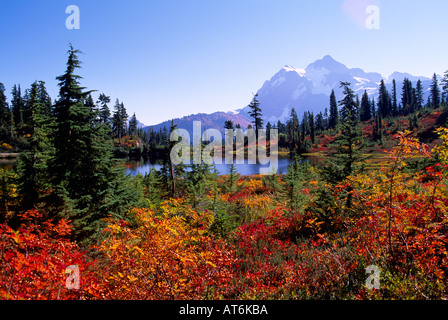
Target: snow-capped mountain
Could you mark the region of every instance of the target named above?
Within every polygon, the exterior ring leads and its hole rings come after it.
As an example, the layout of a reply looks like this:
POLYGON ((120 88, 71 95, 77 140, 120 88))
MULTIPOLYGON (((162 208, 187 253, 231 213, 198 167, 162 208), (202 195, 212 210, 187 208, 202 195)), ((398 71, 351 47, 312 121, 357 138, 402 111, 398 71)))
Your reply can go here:
MULTIPOLYGON (((388 78, 384 78, 381 74, 374 72, 366 72, 359 68, 349 68, 328 55, 310 64, 304 69, 299 69, 288 65, 284 67, 269 80, 265 82, 261 89, 258 92, 258 98, 265 122, 269 121, 272 123, 279 121, 285 122, 289 117, 293 107, 300 116, 306 111, 311 111, 315 113, 322 111, 329 106, 329 98, 332 88, 335 92, 337 100, 342 99, 342 90, 340 87, 340 81, 349 82, 353 90, 361 97, 365 89, 371 98, 376 98, 379 85, 383 78, 390 93, 392 89, 392 80, 396 79, 397 95, 398 101, 401 97, 401 88, 404 78, 410 79, 415 84, 420 78, 425 89, 429 88, 430 79, 423 77, 416 77, 406 73, 395 72, 388 78)), ((247 114, 249 108, 245 107, 242 112, 247 114)))
MULTIPOLYGON (((395 72, 387 78, 376 72, 366 72, 359 68, 349 68, 326 54, 326 56, 310 64, 304 69, 295 68, 289 65, 285 66, 270 79, 264 83, 257 93, 265 124, 269 121, 273 124, 279 120, 285 122, 289 119, 292 108, 294 107, 300 118, 305 111, 311 111, 317 114, 329 107, 329 99, 332 88, 335 92, 336 100, 341 100, 343 96, 339 81, 350 82, 351 87, 360 98, 366 89, 370 97, 377 101, 379 84, 384 79, 388 91, 392 93, 392 80, 396 80, 397 99, 400 103, 403 79, 407 78, 412 81, 414 88, 420 78, 425 94, 424 99, 428 98, 431 79, 424 77, 417 77, 407 73, 395 72)), ((251 123, 251 119, 248 115, 248 106, 229 112, 217 112, 210 114, 197 114, 173 120, 182 128, 191 128, 193 121, 200 121, 208 128, 222 129, 227 119, 240 124, 244 129, 251 123)), ((153 126, 145 127, 145 130, 157 130, 164 126, 169 128, 170 122, 166 122, 153 126)))

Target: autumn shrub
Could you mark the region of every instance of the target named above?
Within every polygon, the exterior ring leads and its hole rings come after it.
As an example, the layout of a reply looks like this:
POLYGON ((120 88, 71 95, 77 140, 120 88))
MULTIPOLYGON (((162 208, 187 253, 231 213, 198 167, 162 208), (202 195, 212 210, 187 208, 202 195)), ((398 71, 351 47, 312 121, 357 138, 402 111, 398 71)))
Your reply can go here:
POLYGON ((70 241, 66 238, 71 232, 71 227, 67 221, 61 220, 56 223, 50 220, 43 220, 43 214, 35 209, 21 215, 22 223, 21 227, 15 230, 5 224, 0 225, 0 299, 31 299, 35 300, 48 299, 52 300, 67 299, 102 299, 102 287, 93 273, 97 263, 85 252, 81 251, 77 244, 70 241), (80 288, 67 288, 66 283, 68 276, 65 272, 67 267, 73 265, 78 266, 80 274, 80 288))
POLYGON ((241 226, 237 232, 234 239, 239 262, 237 287, 241 298, 254 299, 326 299, 346 297, 346 292, 351 284, 350 278, 356 265, 349 251, 344 248, 337 248, 326 239, 324 235, 319 233, 319 222, 312 216, 279 207, 271 211, 267 216, 252 223, 241 226))
POLYGON ((165 212, 163 217, 156 218, 152 210, 140 209, 135 209, 134 213, 138 219, 138 225, 132 228, 123 221, 110 220, 108 226, 105 230, 108 236, 98 249, 105 257, 102 273, 108 286, 106 297, 110 299, 214 299, 227 297, 229 289, 228 284, 234 276, 234 265, 236 261, 232 250, 228 249, 225 243, 205 234, 211 222, 207 214, 192 213, 188 223, 185 218, 165 212))
MULTIPOLYGON (((381 265, 383 272, 381 289, 373 293, 364 290, 360 297, 387 298, 395 298, 430 299, 447 297, 447 273, 448 261, 446 236, 448 229, 446 212, 448 212, 448 195, 445 187, 447 167, 441 163, 412 174, 406 172, 407 159, 417 156, 429 158, 431 154, 426 146, 402 133, 399 137, 400 143, 390 156, 390 164, 378 172, 376 176, 366 173, 352 178, 355 188, 353 203, 361 214, 351 221, 347 221, 348 229, 348 238, 362 263, 381 265)), ((444 151, 442 147, 434 152, 444 151)), ((447 136, 441 137, 447 142, 447 136)))

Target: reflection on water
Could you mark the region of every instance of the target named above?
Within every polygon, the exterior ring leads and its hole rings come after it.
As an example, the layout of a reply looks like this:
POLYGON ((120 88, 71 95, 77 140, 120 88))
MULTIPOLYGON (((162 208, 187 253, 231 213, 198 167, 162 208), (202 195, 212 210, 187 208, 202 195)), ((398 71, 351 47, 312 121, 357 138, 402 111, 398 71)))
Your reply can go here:
MULTIPOLYGON (((157 162, 153 160, 145 159, 141 158, 140 160, 127 160, 125 164, 127 168, 126 173, 135 176, 140 173, 140 174, 144 175, 149 172, 151 168, 158 170, 162 167, 162 164, 157 162)), ((254 175, 260 173, 260 168, 268 168, 270 165, 252 164, 247 164, 247 159, 245 164, 235 164, 236 169, 239 174, 244 176, 249 175, 254 175)), ((294 160, 289 157, 279 157, 278 161, 277 174, 286 174, 288 167, 294 160)), ((215 167, 219 174, 222 175, 228 174, 231 164, 216 164, 215 167)), ((315 162, 316 159, 310 158, 306 158, 302 161, 308 161, 315 162)))
MULTIPOLYGON (((140 174, 144 175, 149 172, 151 168, 159 171, 162 167, 162 163, 153 159, 142 158, 138 160, 132 159, 127 159, 124 163, 127 168, 126 173, 135 176, 140 173, 140 174)), ((270 165, 252 164, 247 164, 247 159, 245 164, 235 164, 236 169, 239 174, 245 176, 250 175, 260 174, 260 168, 268 168, 270 165)), ((279 157, 277 172, 279 174, 286 174, 288 167, 294 160, 289 157, 279 157)), ((0 159, 0 169, 10 170, 16 167, 17 159, 0 159)), ((230 164, 218 164, 214 166, 220 175, 229 174, 230 164)), ((303 161, 308 161, 315 163, 319 161, 319 159, 314 157, 305 157, 303 161)))

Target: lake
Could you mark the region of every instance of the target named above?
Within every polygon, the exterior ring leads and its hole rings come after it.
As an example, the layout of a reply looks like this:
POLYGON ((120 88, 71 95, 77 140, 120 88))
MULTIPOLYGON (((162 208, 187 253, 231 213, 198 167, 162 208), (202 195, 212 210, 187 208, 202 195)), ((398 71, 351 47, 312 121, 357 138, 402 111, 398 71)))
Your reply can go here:
MULTIPOLYGON (((128 168, 125 173, 135 176, 139 174, 145 175, 147 173, 153 168, 159 171, 163 164, 160 164, 155 161, 150 161, 149 159, 145 159, 141 158, 140 160, 132 160, 128 159, 125 163, 128 168)), ((248 164, 247 161, 243 164, 235 164, 236 169, 239 174, 243 176, 259 174, 262 167, 266 168, 270 165, 252 164, 248 164)), ((285 157, 278 157, 278 165, 277 174, 286 174, 289 166, 293 161, 293 159, 287 156, 285 157)), ((215 167, 219 174, 224 175, 229 173, 230 164, 216 164, 215 167)), ((315 161, 314 157, 307 157, 302 161, 309 161, 313 162, 315 161)))
MULTIPOLYGON (((124 164, 128 167, 125 173, 134 176, 140 173, 140 174, 144 175, 149 172, 152 167, 157 170, 161 169, 162 165, 154 160, 150 160, 142 157, 140 160, 135 160, 127 159, 124 164)), ((253 164, 247 164, 247 159, 245 164, 235 164, 236 169, 239 174, 243 176, 259 174, 261 166, 267 168, 269 165, 253 164)), ((288 167, 293 161, 293 159, 287 156, 280 156, 278 159, 278 165, 277 174, 286 174, 288 167)), ((9 170, 15 167, 17 160, 15 159, 0 159, 0 168, 9 170)), ((221 176, 229 173, 230 164, 219 164, 214 166, 221 176)), ((310 161, 314 163, 319 160, 314 157, 303 157, 304 161, 310 161)))

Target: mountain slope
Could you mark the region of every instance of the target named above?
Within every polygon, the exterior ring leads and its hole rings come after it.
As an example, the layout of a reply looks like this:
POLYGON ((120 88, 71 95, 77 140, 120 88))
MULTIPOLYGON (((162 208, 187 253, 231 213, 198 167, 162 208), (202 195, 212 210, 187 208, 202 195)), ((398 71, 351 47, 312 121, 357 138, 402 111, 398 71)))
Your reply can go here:
MULTIPOLYGON (((332 88, 335 92, 337 100, 342 99, 342 90, 339 86, 341 81, 350 82, 352 88, 360 98, 365 89, 370 97, 377 101, 379 82, 384 79, 390 94, 392 90, 392 80, 396 79, 397 99, 400 103, 403 79, 408 78, 413 82, 413 86, 416 87, 416 82, 421 79, 425 95, 425 102, 429 94, 429 87, 431 83, 431 79, 424 77, 417 77, 407 73, 395 72, 387 78, 376 72, 366 72, 359 68, 349 68, 326 54, 326 56, 310 64, 304 69, 300 69, 287 65, 282 68, 258 90, 258 98, 262 111, 265 125, 269 120, 274 125, 278 120, 285 122, 289 119, 292 108, 294 107, 300 118, 305 111, 311 111, 315 114, 325 110, 329 105, 329 98, 332 88)), ((191 131, 193 121, 201 121, 204 128, 214 128, 223 130, 224 122, 228 120, 238 123, 244 128, 251 122, 247 106, 236 112, 217 112, 210 114, 198 114, 176 119, 175 123, 181 128, 191 131)), ((157 125, 145 127, 145 130, 158 130, 164 127, 170 128, 170 120, 157 125)))
MULTIPOLYGON (((193 122, 196 121, 200 121, 202 130, 203 131, 207 129, 218 129, 224 132, 224 124, 226 120, 231 120, 235 125, 240 124, 242 128, 246 128, 250 124, 250 120, 248 116, 235 112, 217 112, 210 114, 200 113, 187 116, 180 118, 173 119, 173 121, 179 128, 187 130, 192 138, 193 122)), ((164 128, 164 127, 168 129, 171 127, 171 120, 168 120, 159 124, 145 127, 144 130, 149 132, 149 131, 153 130, 156 132, 164 128)))
MULTIPOLYGON (((265 122, 269 121, 273 123, 279 120, 284 122, 289 118, 292 107, 294 108, 300 117, 305 111, 311 111, 315 114, 326 109, 329 104, 329 98, 332 88, 335 92, 337 99, 342 98, 342 90, 339 86, 341 81, 350 82, 354 91, 361 97, 365 89, 371 98, 377 98, 379 84, 381 80, 385 80, 389 91, 392 91, 392 77, 387 81, 381 74, 373 72, 366 72, 359 68, 349 68, 328 55, 308 65, 305 69, 299 69, 289 66, 285 66, 268 81, 267 80, 258 92, 258 98, 262 109, 265 122)), ((416 77, 409 74, 396 72, 391 76, 397 78, 397 96, 399 100, 401 96, 401 86, 403 81, 406 77, 410 79, 414 82, 414 87, 418 79, 421 79, 425 90, 429 88, 430 82, 430 78, 420 77, 416 77)), ((247 106, 242 113, 247 113, 247 106)))

